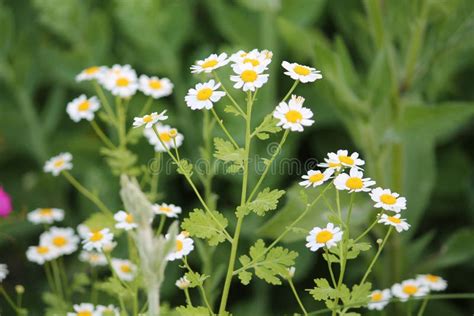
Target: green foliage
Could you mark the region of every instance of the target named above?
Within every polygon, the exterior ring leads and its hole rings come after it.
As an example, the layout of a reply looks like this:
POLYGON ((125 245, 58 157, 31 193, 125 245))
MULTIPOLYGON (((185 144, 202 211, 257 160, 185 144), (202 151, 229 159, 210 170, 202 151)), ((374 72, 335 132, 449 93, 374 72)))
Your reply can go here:
POLYGON ((214 142, 215 150, 214 157, 223 161, 229 164, 227 170, 227 171, 231 173, 235 173, 244 168, 243 166, 245 155, 244 149, 240 148, 236 149, 232 143, 223 139, 219 138, 214 138, 214 142))
POLYGON ((114 277, 111 277, 106 280, 105 281, 96 283, 96 287, 97 289, 107 293, 112 296, 114 296, 129 297, 133 295, 133 293, 129 287, 124 286, 124 284, 114 277))
POLYGON ((261 140, 265 140, 269 138, 271 134, 276 133, 282 130, 278 125, 277 127, 278 120, 274 118, 272 114, 270 114, 266 116, 262 122, 255 130, 252 134, 252 136, 254 135, 260 139, 261 140))
POLYGON ((178 173, 183 175, 191 177, 193 173, 193 164, 189 162, 189 161, 185 159, 181 159, 179 162, 179 164, 177 170, 178 173))
POLYGON ((281 284, 279 277, 287 275, 287 269, 293 265, 298 253, 294 251, 291 251, 282 247, 275 247, 267 251, 263 240, 259 239, 250 249, 249 256, 246 255, 240 256, 239 260, 243 267, 243 270, 239 274, 239 278, 244 285, 247 285, 250 281, 252 277, 252 273, 248 270, 253 268, 256 276, 270 284, 277 285, 281 284))
POLYGON ((209 245, 214 246, 220 243, 225 241, 226 237, 224 232, 226 227, 228 226, 228 222, 224 215, 216 211, 212 211, 212 216, 210 213, 206 212, 201 209, 195 209, 190 213, 188 218, 185 218, 181 225, 182 229, 187 231, 191 236, 200 238, 207 239, 209 245))
POLYGON ((190 283, 189 287, 192 288, 200 286, 203 286, 205 280, 210 277, 209 275, 201 274, 194 272, 188 271, 185 275, 187 279, 190 283))
POLYGON ((210 311, 205 307, 179 306, 181 307, 177 307, 177 310, 181 316, 207 316, 212 315, 208 312, 210 311))
POLYGON ((75 273, 73 277, 72 284, 71 282, 70 288, 71 292, 76 293, 86 293, 87 289, 85 288, 90 285, 91 281, 86 273, 75 273))
POLYGON ((107 162, 114 175, 119 175, 124 173, 130 175, 138 175, 140 172, 139 168, 134 166, 136 163, 138 158, 136 154, 127 149, 119 149, 121 148, 113 149, 102 148, 100 152, 104 155, 107 162))
POLYGON ((369 302, 369 298, 371 291, 371 283, 365 283, 361 285, 353 285, 351 292, 345 284, 341 284, 341 286, 335 288, 330 285, 327 279, 320 278, 314 280, 316 286, 312 289, 308 291, 313 297, 316 301, 324 301, 328 307, 328 308, 332 308, 336 307, 336 302, 339 298, 341 300, 343 305, 348 306, 352 308, 356 308, 364 306, 369 302))
POLYGON ((238 218, 247 215, 252 211, 260 216, 264 216, 268 211, 276 209, 278 204, 279 199, 285 194, 285 191, 276 189, 270 191, 270 188, 266 188, 262 191, 261 191, 253 201, 243 206, 239 206, 236 213, 238 218))

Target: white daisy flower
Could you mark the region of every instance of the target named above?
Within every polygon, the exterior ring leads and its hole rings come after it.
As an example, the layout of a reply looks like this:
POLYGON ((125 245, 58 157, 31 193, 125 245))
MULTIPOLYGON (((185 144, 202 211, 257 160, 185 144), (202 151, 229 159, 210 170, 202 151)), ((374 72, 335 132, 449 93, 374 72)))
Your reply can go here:
POLYGON ((107 306, 100 305, 96 306, 96 314, 93 316, 118 316, 120 315, 120 311, 119 308, 114 306, 114 305, 111 304, 107 306))
POLYGON ((200 60, 196 61, 195 65, 191 66, 191 73, 209 73, 216 69, 221 67, 227 64, 229 61, 227 58, 227 54, 225 53, 221 53, 220 55, 214 54, 212 54, 208 57, 203 60, 200 60))
POLYGON ((393 296, 399 298, 402 302, 406 300, 411 297, 417 297, 424 296, 429 293, 429 289, 418 281, 413 279, 408 279, 401 283, 397 283, 393 285, 391 289, 393 296))
POLYGON ((131 281, 135 278, 137 269, 136 265, 131 262, 131 261, 122 259, 112 258, 111 263, 114 270, 119 278, 124 281, 131 281))
POLYGON ((50 261, 55 259, 59 256, 59 252, 56 248, 49 245, 41 245, 37 246, 30 246, 26 252, 26 256, 29 261, 34 262, 42 266, 45 262, 50 261))
POLYGON ((83 303, 79 304, 76 304, 73 306, 74 312, 69 312, 68 311, 67 316, 94 316, 95 314, 95 309, 93 304, 87 303, 83 303))
POLYGON ((154 112, 150 114, 145 115, 142 117, 136 117, 134 118, 133 127, 135 128, 140 127, 144 125, 146 129, 150 128, 159 121, 163 121, 167 119, 169 117, 165 115, 166 111, 166 109, 159 114, 156 112, 154 112))
POLYGON ((309 118, 313 117, 313 112, 309 109, 302 106, 305 100, 303 97, 292 95, 291 99, 288 103, 282 102, 277 106, 273 114, 276 119, 280 120, 277 124, 277 126, 281 126, 285 129, 289 129, 292 131, 296 131, 303 132, 303 126, 310 126, 315 122, 309 118))
POLYGON ((81 239, 87 239, 90 234, 91 233, 99 231, 103 229, 105 227, 103 227, 99 229, 92 229, 88 226, 84 224, 79 224, 77 227, 77 231, 81 239))
POLYGON ((78 122, 83 119, 86 119, 87 121, 91 121, 94 119, 95 113, 100 107, 100 103, 98 99, 94 96, 88 99, 84 93, 67 104, 66 111, 70 117, 74 122, 78 122))
POLYGON ((322 172, 318 170, 309 170, 307 174, 302 176, 303 181, 299 182, 299 185, 304 187, 307 188, 311 186, 314 187, 318 186, 322 184, 330 178, 334 172, 335 171, 331 169, 327 169, 323 172, 322 172))
POLYGON ((159 135, 160 135, 161 143, 153 129, 144 129, 143 134, 147 138, 149 143, 154 146, 155 152, 166 152, 166 148, 168 149, 173 148, 178 148, 183 144, 184 136, 180 133, 179 133, 173 128, 168 125, 163 125, 159 123, 155 125, 159 135), (164 149, 162 142, 167 146, 164 149))
POLYGON ((62 153, 49 159, 45 164, 43 168, 45 172, 52 173, 54 177, 59 175, 61 171, 66 170, 71 170, 73 166, 72 161, 72 156, 71 154, 66 152, 67 153, 62 153))
POLYGON ((379 219, 378 223, 382 223, 386 225, 390 225, 394 227, 399 233, 407 230, 411 227, 410 226, 406 221, 405 219, 401 219, 400 216, 402 215, 398 214, 397 214, 393 216, 389 216, 386 214, 382 214, 381 218, 379 219))
POLYGON ((359 153, 355 152, 349 155, 347 150, 338 150, 336 154, 332 152, 328 153, 328 158, 325 158, 325 163, 318 164, 318 166, 328 168, 339 170, 342 168, 348 167, 352 168, 356 168, 360 169, 360 166, 364 165, 365 161, 359 158, 359 153))
POLYGON ((137 76, 135 70, 130 67, 130 65, 120 66, 122 65, 114 65, 111 69, 104 74, 100 79, 105 88, 110 91, 113 95, 125 98, 133 96, 138 88, 137 76))
POLYGON ((103 74, 107 72, 108 68, 104 66, 91 66, 81 71, 75 78, 77 82, 88 80, 96 80, 100 79, 103 75, 103 74))
POLYGON ((88 251, 92 251, 94 249, 98 251, 101 251, 104 245, 111 243, 113 239, 113 235, 108 228, 105 228, 101 230, 96 232, 90 233, 89 234, 87 238, 81 242, 84 244, 83 248, 88 251))
POLYGON ((256 49, 254 49, 248 53, 241 51, 240 51, 233 55, 233 61, 237 64, 243 64, 248 63, 252 65, 254 67, 263 66, 265 71, 271 62, 272 53, 271 52, 267 50, 260 52, 256 49))
POLYGON ((389 189, 383 189, 379 187, 372 190, 369 194, 372 200, 377 203, 373 206, 376 208, 382 208, 385 210, 392 211, 398 213, 402 210, 406 209, 406 200, 404 197, 400 197, 398 193, 393 192, 389 189))
POLYGON ((288 71, 283 73, 289 76, 294 80, 297 80, 303 83, 312 82, 323 78, 320 71, 319 71, 314 68, 296 63, 290 63, 284 60, 281 65, 288 71))
POLYGON ((374 290, 369 297, 370 297, 370 301, 368 304, 368 309, 371 310, 381 310, 389 303, 392 296, 391 293, 389 289, 385 289, 383 290, 374 290))
POLYGON ((78 246, 79 240, 78 236, 74 235, 74 230, 71 228, 64 228, 53 227, 48 231, 43 233, 40 237, 40 245, 47 245, 51 246, 57 250, 59 255, 65 255, 70 254, 76 251, 78 246))
POLYGON ((89 263, 92 266, 103 266, 107 265, 107 261, 106 257, 103 253, 92 251, 81 251, 79 255, 79 260, 83 262, 89 263))
POLYGON ((8 268, 6 264, 0 264, 0 282, 2 282, 7 276, 9 272, 8 268))
POLYGON ((138 226, 134 221, 134 219, 132 215, 122 210, 119 210, 116 214, 115 212, 114 218, 116 222, 115 227, 119 229, 123 229, 127 231, 135 228, 138 226))
POLYGON ((351 168, 349 174, 345 173, 341 173, 335 178, 334 183, 336 189, 341 190, 347 190, 350 192, 362 192, 360 191, 366 192, 371 191, 369 187, 375 184, 375 181, 373 181, 369 178, 363 178, 363 172, 355 168, 351 168))
POLYGON ((216 90, 221 86, 212 79, 205 83, 200 83, 196 84, 195 88, 189 89, 185 99, 187 106, 194 110, 199 109, 199 110, 204 108, 208 110, 212 108, 214 103, 218 102, 224 95, 225 97, 225 92, 216 90))
POLYGON ((265 71, 266 66, 262 65, 254 67, 251 63, 247 62, 248 63, 237 63, 232 66, 233 70, 237 75, 232 75, 229 79, 235 83, 233 87, 237 89, 241 89, 244 91, 255 91, 255 89, 263 86, 268 80, 268 74, 263 74, 264 69, 265 71))
POLYGON ((63 220, 64 218, 64 210, 57 208, 37 208, 27 214, 27 219, 34 224, 51 224, 54 222, 59 222, 63 220))
MULTIPOLYGON (((188 255, 194 248, 194 241, 190 238, 189 238, 187 233, 183 232, 180 233, 180 234, 176 236, 176 243, 175 250, 169 254, 168 253, 167 260, 172 261, 183 258, 183 257, 188 255)), ((168 234, 164 237, 169 238, 168 234)))
POLYGON ((447 281, 444 279, 442 277, 430 274, 426 274, 422 275, 418 275, 417 280, 418 281, 423 285, 429 288, 429 290, 434 291, 444 291, 447 287, 447 281))
POLYGON ((175 282, 175 284, 179 289, 183 290, 189 287, 190 285, 190 281, 185 277, 187 276, 184 276, 180 278, 175 282))
POLYGON ((311 251, 316 251, 320 248, 325 247, 330 248, 334 246, 342 239, 343 233, 340 228, 336 226, 332 223, 328 223, 326 228, 322 228, 316 227, 312 229, 306 239, 307 242, 306 247, 310 248, 311 251))
POLYGON ((153 97, 154 99, 158 99, 167 96, 171 94, 174 86, 168 78, 159 78, 155 76, 150 77, 145 75, 141 75, 139 79, 139 85, 138 89, 144 93, 145 95, 153 97))
POLYGON ((173 217, 177 218, 178 216, 182 211, 181 207, 171 204, 161 203, 163 204, 154 204, 152 208, 153 208, 154 213, 158 215, 165 215, 168 217, 173 218, 173 217))

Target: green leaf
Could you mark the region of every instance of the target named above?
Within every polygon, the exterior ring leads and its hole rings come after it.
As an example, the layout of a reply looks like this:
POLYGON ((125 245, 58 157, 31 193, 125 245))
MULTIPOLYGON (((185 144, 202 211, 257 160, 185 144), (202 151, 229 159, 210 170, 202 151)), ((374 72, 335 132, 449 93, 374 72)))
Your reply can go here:
POLYGON ((230 105, 226 105, 224 109, 224 112, 232 114, 236 116, 241 116, 241 114, 234 106, 230 105))
POLYGON ((369 301, 369 297, 371 293, 372 284, 368 282, 367 282, 360 285, 355 284, 352 288, 349 299, 346 301, 343 300, 345 305, 350 305, 350 306, 355 308, 365 306, 369 301))
POLYGON ((314 280, 316 286, 308 292, 313 296, 314 300, 321 301, 325 301, 329 299, 333 299, 337 297, 337 290, 331 287, 329 284, 328 280, 321 278, 319 278, 314 280))
POLYGON ((207 308, 205 307, 199 307, 183 306, 179 306, 181 307, 177 307, 176 309, 181 316, 209 316, 210 314, 207 308))
POLYGON ((276 189, 270 191, 269 187, 262 190, 253 201, 247 204, 247 209, 254 212, 260 216, 264 216, 267 211, 273 210, 277 208, 278 202, 281 197, 285 194, 285 191, 276 189))
POLYGON ((107 293, 112 296, 121 296, 123 297, 128 296, 132 296, 133 294, 130 289, 122 285, 122 284, 117 278, 111 277, 106 280, 107 281, 101 282, 96 284, 96 288, 107 293))
POLYGON ((177 171, 178 173, 183 175, 192 176, 193 172, 192 173, 193 167, 193 166, 189 161, 185 159, 181 159, 179 162, 179 167, 178 165, 177 171))
POLYGON ((242 284, 244 285, 248 285, 250 282, 252 278, 252 273, 247 271, 243 271, 239 273, 238 276, 241 281, 242 284))
POLYGON ((233 171, 233 172, 237 171, 241 168, 243 168, 243 164, 245 157, 245 151, 241 148, 236 149, 231 142, 215 137, 214 142, 215 150, 214 157, 223 161, 232 165, 230 166, 236 166, 230 170, 228 169, 229 172, 233 171))
POLYGON ((87 274, 85 273, 75 273, 73 277, 72 283, 70 284, 70 288, 72 292, 83 293, 87 292, 86 291, 86 286, 90 285, 90 280, 87 274))
POLYGON ((106 160, 114 175, 126 174, 129 175, 135 175, 139 174, 139 169, 134 167, 138 159, 137 155, 126 149, 121 149, 119 148, 115 149, 101 148, 101 154, 105 156, 105 160, 106 160))
POLYGON ((266 254, 265 252, 266 248, 263 240, 259 239, 250 249, 249 253, 250 257, 246 255, 241 256, 239 260, 247 273, 239 274, 239 277, 244 285, 251 281, 252 274, 247 270, 253 268, 256 276, 270 284, 276 285, 280 285, 281 283, 280 277, 287 274, 287 269, 293 265, 295 259, 298 255, 296 251, 291 251, 282 247, 277 247, 270 249, 266 254))
POLYGON ((190 283, 189 287, 192 288, 199 286, 202 286, 204 282, 208 277, 209 279, 209 275, 201 274, 200 274, 196 272, 190 272, 192 271, 188 272, 185 275, 187 279, 190 283))
POLYGON ((368 243, 363 242, 354 244, 353 240, 351 239, 348 244, 348 250, 346 258, 349 259, 353 259, 357 258, 360 253, 360 252, 369 250, 371 247, 372 246, 368 243))
POLYGON ((252 134, 253 135, 257 136, 259 139, 264 140, 269 138, 271 136, 268 134, 276 133, 282 130, 281 129, 278 125, 277 127, 278 120, 274 118, 272 114, 268 114, 264 119, 262 122, 255 130, 252 134))
POLYGON ((474 240, 474 229, 462 229, 453 234, 442 247, 439 255, 435 263, 435 267, 439 269, 444 268, 451 267, 474 259, 474 247, 472 247, 474 240))
POLYGON ((214 246, 226 240, 226 236, 224 231, 228 224, 227 219, 220 213, 216 211, 212 211, 213 216, 208 212, 206 212, 201 209, 194 209, 194 211, 190 213, 188 218, 184 219, 181 225, 182 229, 187 231, 192 236, 199 237, 197 238, 207 239, 209 245, 214 246))

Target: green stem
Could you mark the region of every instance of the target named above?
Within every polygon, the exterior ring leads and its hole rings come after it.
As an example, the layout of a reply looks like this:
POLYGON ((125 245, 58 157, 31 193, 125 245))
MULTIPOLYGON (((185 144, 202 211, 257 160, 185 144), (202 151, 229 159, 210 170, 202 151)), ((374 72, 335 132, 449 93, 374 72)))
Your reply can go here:
POLYGON ((289 280, 288 281, 292 291, 300 307, 303 312, 304 315, 308 315, 308 314, 298 294, 294 285, 291 277, 287 279, 289 280))
POLYGON ((92 127, 98 136, 104 144, 105 145, 111 149, 115 149, 116 147, 111 141, 105 134, 99 126, 93 119, 90 123, 92 127))
POLYGON ((0 292, 4 297, 7 302, 11 307, 16 312, 18 313, 19 311, 17 307, 13 301, 5 290, 1 284, 0 286, 0 292))
POLYGON ((58 290, 58 293, 64 301, 65 299, 65 295, 62 287, 62 283, 60 274, 57 262, 57 260, 52 260, 51 263, 52 270, 55 283, 58 290))
POLYGON ((293 84, 289 91, 288 92, 282 100, 281 102, 284 102, 289 98, 291 94, 295 89, 299 83, 299 80, 296 80, 293 84))
POLYGON ((374 221, 365 231, 354 240, 354 244, 355 243, 358 241, 370 232, 373 227, 377 224, 380 217, 383 213, 383 211, 380 213, 379 213, 374 221))
POLYGON ((125 107, 120 97, 116 97, 116 105, 118 117, 118 124, 119 140, 120 148, 125 148, 126 146, 126 125, 125 127, 126 121, 125 123, 126 119, 125 107))
POLYGON ((190 297, 188 288, 185 288, 184 291, 186 299, 187 305, 191 307, 193 307, 192 302, 190 297))
MULTIPOLYGON (((339 277, 337 285, 337 289, 339 292, 343 282, 345 272, 347 259, 345 254, 347 241, 349 238, 349 230, 348 223, 346 223, 346 230, 343 234, 343 242, 339 244, 340 256, 339 255, 340 265, 340 270, 339 277)), ((341 207, 340 202, 340 195, 339 190, 336 189, 336 201, 339 218, 340 222, 343 223, 341 207)), ((335 304, 337 305, 339 300, 339 296, 335 300, 335 304)), ((351 204, 350 209, 352 208, 353 196, 351 198, 351 204)), ((348 221, 350 214, 348 211, 348 221)), ((333 315, 335 312, 333 309, 333 315)))
POLYGON ((235 100, 225 87, 221 80, 220 79, 217 74, 218 73, 214 71, 213 74, 217 82, 220 83, 222 88, 226 94, 226 95, 230 100, 233 104, 236 109, 237 110, 238 110, 245 119, 247 119, 246 114, 235 100))
POLYGON ((327 247, 324 247, 324 248, 326 255, 327 259, 328 267, 330 274, 332 282, 334 287, 336 287, 336 283, 337 285, 335 278, 332 268, 332 263, 331 261, 329 252, 327 247))
POLYGON ((393 226, 391 226, 388 230, 386 235, 384 239, 375 256, 369 266, 365 274, 360 283, 361 284, 363 284, 366 280, 372 269, 379 256, 387 241, 393 229, 393 226))
POLYGON ((63 169, 62 173, 67 180, 82 194, 92 202, 103 212, 108 215, 113 214, 113 212, 105 206, 105 204, 94 194, 88 190, 78 182, 78 180, 71 175, 68 171, 64 170, 63 169))
POLYGON ((117 119, 113 110, 111 106, 100 85, 95 81, 93 81, 94 87, 101 101, 101 103, 104 107, 104 108, 108 115, 113 121, 116 124, 117 119))
POLYGON ((218 123, 226 135, 227 137, 236 149, 239 149, 239 147, 237 143, 230 133, 229 132, 224 125, 222 120, 219 117, 214 108, 211 108, 211 111, 215 118, 218 123))
POLYGON ((161 215, 160 218, 159 226, 157 230, 156 235, 158 236, 162 233, 163 229, 166 219, 166 215, 161 215))
POLYGON ((425 310, 429 300, 428 298, 424 298, 424 299, 420 308, 417 314, 417 316, 423 316, 425 310))
POLYGON ((155 201, 158 194, 158 189, 159 179, 161 164, 161 152, 155 152, 156 170, 152 170, 153 173, 152 176, 150 187, 151 195, 155 201))
POLYGON ((58 266, 62 283, 65 293, 67 299, 69 300, 71 295, 70 288, 68 285, 68 279, 66 273, 64 262, 62 257, 59 257, 58 260, 58 266))
POLYGON ((46 276, 50 289, 59 296, 59 294, 58 290, 55 285, 55 283, 52 276, 51 267, 49 263, 47 262, 45 262, 44 267, 46 276))
MULTIPOLYGON (((198 287, 200 291, 201 295, 201 296, 211 315, 214 315, 212 308, 210 305, 206 295, 206 293, 201 283, 200 285, 199 283, 198 287)), ((194 274, 194 272, 189 265, 185 256, 183 259, 183 261, 186 267, 190 272, 194 274)))

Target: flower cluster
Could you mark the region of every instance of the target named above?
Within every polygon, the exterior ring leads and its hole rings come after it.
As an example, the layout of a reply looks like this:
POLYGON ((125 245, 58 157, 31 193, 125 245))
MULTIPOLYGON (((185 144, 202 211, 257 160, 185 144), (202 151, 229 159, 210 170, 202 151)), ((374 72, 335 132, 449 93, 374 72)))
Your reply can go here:
POLYGON ((112 305, 105 306, 101 305, 93 306, 95 305, 88 303, 80 303, 82 304, 77 304, 73 306, 74 312, 68 312, 66 316, 119 316, 120 312, 119 308, 112 305))

